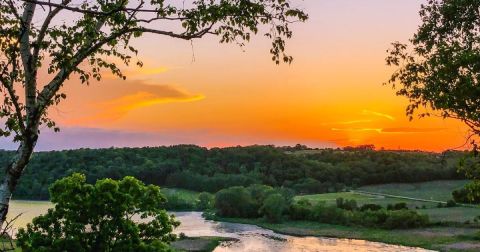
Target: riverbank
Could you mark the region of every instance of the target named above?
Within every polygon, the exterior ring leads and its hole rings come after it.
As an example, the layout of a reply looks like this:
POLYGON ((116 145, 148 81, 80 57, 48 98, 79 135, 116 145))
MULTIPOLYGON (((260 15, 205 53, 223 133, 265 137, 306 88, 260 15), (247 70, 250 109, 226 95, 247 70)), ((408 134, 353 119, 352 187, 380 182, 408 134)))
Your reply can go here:
POLYGON ((212 251, 223 242, 233 242, 237 240, 233 238, 219 237, 187 237, 176 241, 171 244, 171 247, 175 249, 176 252, 210 252, 212 251))
POLYGON ((269 223, 261 219, 227 218, 214 217, 210 219, 217 221, 255 225, 282 234, 302 237, 309 236, 364 240, 402 246, 417 247, 434 250, 445 251, 458 251, 467 252, 480 250, 480 241, 475 238, 476 233, 480 230, 466 227, 447 227, 437 226, 419 229, 397 230, 390 230, 343 226, 326 224, 306 221, 287 221, 282 223, 276 224, 269 223))

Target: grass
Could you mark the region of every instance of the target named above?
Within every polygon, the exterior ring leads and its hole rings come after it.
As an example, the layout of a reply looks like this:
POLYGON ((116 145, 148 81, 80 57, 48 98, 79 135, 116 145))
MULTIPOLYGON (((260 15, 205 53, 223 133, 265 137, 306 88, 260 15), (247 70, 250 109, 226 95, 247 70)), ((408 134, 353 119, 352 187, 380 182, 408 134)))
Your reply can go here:
POLYGON ((361 202, 369 200, 376 198, 377 197, 372 196, 364 195, 348 192, 340 192, 338 193, 331 193, 321 194, 305 195, 297 196, 296 195, 295 200, 299 200, 304 199, 308 200, 312 203, 317 203, 323 201, 330 203, 336 203, 336 199, 338 198, 342 198, 352 200, 352 199, 358 201, 356 202, 361 202))
POLYGON ((283 234, 297 236, 314 236, 338 238, 357 239, 366 240, 391 244, 446 251, 447 246, 460 243, 477 244, 474 240, 474 236, 477 230, 468 228, 440 227, 435 227, 418 229, 400 230, 388 230, 357 227, 351 227, 318 223, 307 221, 288 221, 283 223, 277 224, 268 223, 261 219, 223 218, 216 217, 215 220, 220 221, 249 224, 256 225, 283 234))
POLYGON ((422 213, 426 214, 430 217, 430 221, 435 222, 452 222, 463 223, 467 221, 472 222, 474 218, 480 215, 480 209, 478 208, 456 207, 451 208, 439 208, 419 209, 418 211, 422 213))
POLYGON ((214 250, 221 242, 234 240, 233 238, 217 237, 189 237, 173 242, 171 245, 175 251, 180 252, 188 251, 203 252, 210 252, 214 250))
POLYGON ((420 208, 425 207, 429 208, 436 207, 438 203, 416 201, 414 200, 399 199, 393 198, 388 198, 381 196, 368 195, 352 192, 343 192, 339 193, 335 193, 319 194, 296 196, 294 200, 306 199, 315 204, 322 201, 332 205, 336 205, 336 199, 341 197, 342 198, 351 200, 355 200, 360 206, 366 204, 376 204, 381 205, 385 207, 389 204, 393 204, 401 202, 405 202, 409 208, 420 208))
POLYGON ((442 181, 436 181, 417 183, 398 183, 377 185, 365 186, 358 188, 358 190, 363 191, 378 193, 389 194, 407 197, 418 198, 423 199, 443 201, 447 201, 452 198, 451 194, 454 190, 462 188, 469 180, 444 180, 442 181))
POLYGON ((446 201, 451 199, 451 192, 456 189, 462 188, 469 181, 465 180, 446 180, 442 181, 436 181, 406 184, 406 183, 387 184, 359 187, 357 192, 350 192, 304 195, 295 197, 295 200, 306 199, 313 203, 324 201, 328 204, 336 204, 336 198, 353 199, 357 201, 358 205, 369 204, 377 204, 386 207, 387 205, 402 202, 406 203, 410 209, 417 209, 422 213, 429 215, 431 222, 452 222, 463 223, 467 221, 473 222, 474 218, 480 215, 480 209, 469 207, 437 208, 438 203, 420 201, 425 200, 446 201), (396 196, 413 198, 415 199, 404 199, 400 198, 371 195, 359 193, 358 191, 386 194, 396 196))

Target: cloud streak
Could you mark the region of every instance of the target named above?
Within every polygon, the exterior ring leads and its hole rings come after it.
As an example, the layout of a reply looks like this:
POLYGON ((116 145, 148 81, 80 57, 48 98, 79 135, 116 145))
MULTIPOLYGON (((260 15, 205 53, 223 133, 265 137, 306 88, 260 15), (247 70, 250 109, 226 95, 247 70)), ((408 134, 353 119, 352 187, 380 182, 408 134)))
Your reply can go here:
POLYGON ((422 133, 426 133, 437 132, 442 131, 447 129, 443 128, 414 128, 404 127, 401 127, 397 128, 331 128, 332 131, 336 131, 355 132, 376 132, 380 134, 405 134, 422 133))
POLYGON ((363 110, 362 113, 364 115, 371 115, 379 117, 385 118, 392 121, 395 121, 395 117, 391 116, 391 115, 379 112, 367 110, 363 110))
POLYGON ((90 104, 88 111, 94 111, 91 115, 75 118, 66 123, 71 124, 69 125, 76 124, 75 125, 93 122, 98 123, 108 122, 118 120, 137 109, 156 105, 169 103, 190 102, 199 101, 206 97, 202 94, 192 94, 184 90, 174 86, 168 85, 157 85, 153 87, 149 87, 148 85, 143 84, 138 86, 140 89, 133 92, 125 93, 121 93, 116 96, 103 101, 90 104))

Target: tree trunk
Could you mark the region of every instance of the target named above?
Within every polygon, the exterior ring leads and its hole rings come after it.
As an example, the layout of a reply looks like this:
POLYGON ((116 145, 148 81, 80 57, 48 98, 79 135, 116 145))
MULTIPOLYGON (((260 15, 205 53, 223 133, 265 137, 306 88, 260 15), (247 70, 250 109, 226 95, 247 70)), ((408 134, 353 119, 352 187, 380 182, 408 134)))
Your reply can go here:
POLYGON ((18 148, 14 157, 7 167, 2 184, 0 186, 0 228, 3 228, 3 224, 5 223, 9 208, 9 204, 12 194, 14 191, 22 174, 23 171, 29 162, 36 142, 36 138, 34 141, 23 141, 19 148, 18 148))

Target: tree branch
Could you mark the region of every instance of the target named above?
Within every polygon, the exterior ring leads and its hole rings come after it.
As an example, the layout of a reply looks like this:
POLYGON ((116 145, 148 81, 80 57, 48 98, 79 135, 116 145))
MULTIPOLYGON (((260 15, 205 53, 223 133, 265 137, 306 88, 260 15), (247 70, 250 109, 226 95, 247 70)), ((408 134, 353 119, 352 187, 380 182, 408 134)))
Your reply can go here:
MULTIPOLYGON (((33 47, 34 47, 33 54, 33 61, 35 65, 37 62, 41 46, 41 42, 42 43, 45 36, 48 28, 52 20, 63 8, 57 7, 52 11, 50 11, 42 25, 42 26, 38 34, 37 40, 36 41, 33 47)), ((61 5, 67 5, 73 0, 63 0, 61 5)))
MULTIPOLYGON (((124 7, 113 10, 109 12, 93 11, 94 10, 83 9, 76 7, 69 6, 65 4, 60 4, 42 1, 34 0, 20 0, 27 3, 32 3, 37 4, 43 6, 50 6, 68 10, 75 12, 97 16, 108 16, 116 12, 122 11, 129 12, 137 10, 134 8, 128 8, 124 7)), ((137 12, 150 13, 158 13, 159 11, 160 10, 150 9, 142 9, 137 12)))

